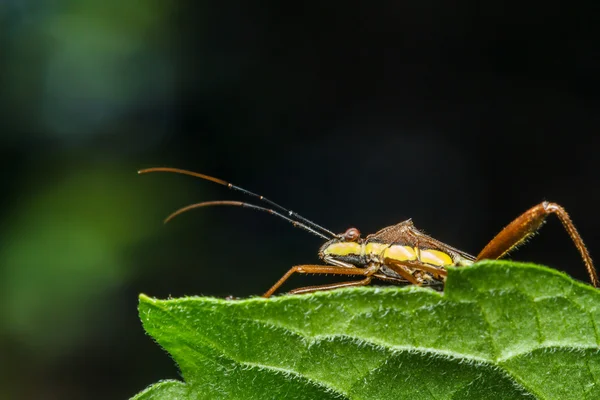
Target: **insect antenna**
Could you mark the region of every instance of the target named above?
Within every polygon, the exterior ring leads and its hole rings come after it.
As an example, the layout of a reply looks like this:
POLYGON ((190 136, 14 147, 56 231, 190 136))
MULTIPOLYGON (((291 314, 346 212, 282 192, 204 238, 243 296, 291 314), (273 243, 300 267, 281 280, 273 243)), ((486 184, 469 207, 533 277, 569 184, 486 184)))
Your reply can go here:
MULTIPOLYGON (((206 180, 211 181, 260 200, 283 213, 278 213, 271 209, 265 208, 242 202, 238 204, 230 204, 235 202, 225 201, 226 204, 213 204, 218 202, 206 202, 197 204, 205 204, 199 207, 211 205, 230 205, 248 207, 272 213, 281 217, 295 224, 302 223, 296 226, 311 229, 304 229, 323 238, 330 239, 330 237, 326 237, 323 233, 331 236, 331 238, 339 236, 333 232, 311 221, 292 211, 285 208, 261 195, 256 194, 243 188, 234 185, 221 179, 187 170, 177 168, 165 167, 153 167, 139 170, 137 174, 142 174, 152 172, 169 172, 187 175, 197 177, 206 180), (322 233, 316 232, 321 231, 322 233)), ((181 209, 172 214, 167 220, 182 212, 187 211, 188 207, 197 208, 197 207, 188 206, 181 209)))
POLYGON ((192 204, 179 209, 174 212, 167 217, 164 222, 166 223, 181 214, 190 210, 203 207, 214 206, 238 206, 266 212, 281 218, 289 222, 294 226, 305 230, 325 240, 329 240, 330 238, 301 222, 292 219, 274 210, 239 201, 228 201, 225 200, 221 201, 209 201, 192 204))

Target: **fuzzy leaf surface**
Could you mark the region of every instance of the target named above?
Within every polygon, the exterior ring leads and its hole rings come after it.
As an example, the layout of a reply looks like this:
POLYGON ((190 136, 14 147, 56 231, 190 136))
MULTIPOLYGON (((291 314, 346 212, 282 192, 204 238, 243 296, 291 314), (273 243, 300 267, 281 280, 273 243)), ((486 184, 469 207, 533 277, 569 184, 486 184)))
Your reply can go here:
POLYGON ((449 268, 444 293, 417 287, 362 287, 262 299, 228 300, 200 296, 160 301, 140 294, 139 312, 145 329, 172 357, 179 366, 184 381, 161 381, 135 396, 135 400, 206 399, 485 399, 600 399, 600 291, 552 269, 535 265, 501 261, 484 261, 469 267, 449 268))

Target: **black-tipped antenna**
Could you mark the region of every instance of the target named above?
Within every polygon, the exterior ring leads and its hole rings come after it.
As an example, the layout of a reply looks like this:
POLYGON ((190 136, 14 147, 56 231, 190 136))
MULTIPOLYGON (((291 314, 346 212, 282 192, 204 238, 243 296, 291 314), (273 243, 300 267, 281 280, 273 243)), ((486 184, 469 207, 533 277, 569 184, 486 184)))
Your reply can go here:
MULTIPOLYGON (((245 194, 256 198, 268 204, 272 207, 288 215, 288 217, 281 215, 283 214, 275 213, 291 221, 295 221, 292 218, 302 222, 307 227, 311 227, 320 231, 326 233, 332 237, 338 237, 338 235, 331 231, 305 218, 298 214, 279 205, 263 196, 259 195, 220 179, 214 177, 191 171, 182 169, 167 167, 156 167, 152 168, 142 169, 138 171, 138 174, 142 174, 152 172, 170 172, 188 175, 211 181, 227 187, 230 189, 241 192, 245 194)), ((256 206, 252 206, 259 208, 263 208, 256 206)), ((274 214, 275 211, 271 210, 274 214)), ((265 208, 264 210, 269 210, 265 208)))
POLYGON ((243 202, 235 201, 209 201, 205 202, 202 202, 189 205, 179 209, 174 212, 167 217, 164 222, 167 223, 175 217, 183 213, 196 208, 211 206, 237 206, 244 207, 266 212, 279 217, 289 222, 294 226, 305 230, 325 240, 329 240, 330 238, 302 223, 294 220, 271 209, 266 208, 243 202))

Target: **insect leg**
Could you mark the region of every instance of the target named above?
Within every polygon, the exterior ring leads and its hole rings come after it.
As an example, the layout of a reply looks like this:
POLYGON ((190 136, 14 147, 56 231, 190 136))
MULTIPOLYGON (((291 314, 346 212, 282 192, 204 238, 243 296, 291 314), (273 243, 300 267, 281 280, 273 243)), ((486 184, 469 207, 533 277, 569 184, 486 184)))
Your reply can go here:
POLYGON ((405 269, 405 265, 399 262, 396 262, 396 260, 389 260, 389 262, 386 261, 385 265, 389 268, 408 281, 413 284, 421 286, 421 282, 416 279, 410 272, 405 269))
POLYGON ((432 274, 435 276, 440 276, 444 277, 447 276, 447 272, 444 268, 437 267, 418 261, 412 260, 408 260, 402 261, 394 259, 387 258, 383 261, 385 261, 385 265, 393 269, 397 272, 393 267, 408 267, 414 269, 421 270, 432 274))
POLYGON ((407 281, 408 280, 393 277, 387 276, 385 274, 377 273, 379 274, 375 274, 372 276, 383 281, 398 284, 403 284, 405 285, 411 283, 407 281))
POLYGON ((588 272, 592 283, 595 287, 599 287, 600 283, 590 255, 580 235, 574 225, 565 209, 556 203, 547 202, 543 202, 528 210, 511 222, 491 240, 479 254, 476 259, 496 259, 503 256, 536 232, 541 226, 549 214, 556 214, 573 241, 581 256, 588 272))
POLYGON ((267 298, 271 296, 292 274, 297 273, 320 274, 347 275, 353 275, 355 276, 360 275, 369 277, 377 271, 379 267, 378 266, 374 266, 366 268, 349 268, 333 266, 317 265, 299 265, 293 267, 266 292, 263 297, 267 298))
POLYGON ((288 293, 293 294, 309 293, 311 292, 323 290, 328 290, 345 287, 362 286, 367 285, 372 281, 372 276, 367 276, 365 279, 358 281, 343 282, 337 283, 314 286, 303 287, 292 290, 288 293))

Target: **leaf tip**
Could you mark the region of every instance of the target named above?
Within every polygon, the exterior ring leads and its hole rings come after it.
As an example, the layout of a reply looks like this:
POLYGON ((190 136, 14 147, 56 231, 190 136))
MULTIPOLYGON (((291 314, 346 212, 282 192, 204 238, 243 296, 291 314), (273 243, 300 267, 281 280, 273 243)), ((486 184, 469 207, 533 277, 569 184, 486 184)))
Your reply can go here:
POLYGON ((139 295, 139 299, 140 303, 144 302, 149 303, 156 303, 157 300, 143 293, 140 293, 139 295))

